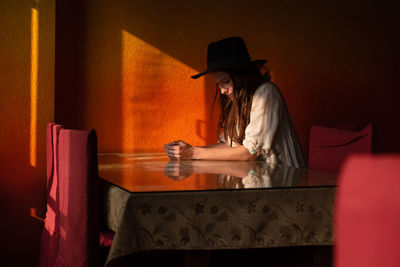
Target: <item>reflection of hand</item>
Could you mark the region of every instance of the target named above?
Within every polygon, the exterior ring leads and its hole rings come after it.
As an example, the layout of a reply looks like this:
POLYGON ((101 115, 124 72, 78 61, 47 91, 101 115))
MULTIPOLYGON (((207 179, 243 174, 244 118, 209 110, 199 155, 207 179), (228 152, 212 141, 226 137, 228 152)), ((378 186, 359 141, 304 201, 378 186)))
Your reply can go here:
POLYGON ((242 178, 237 177, 228 175, 220 174, 217 180, 217 184, 219 188, 231 189, 235 189, 244 188, 243 181, 242 183, 242 178))
POLYGON ((191 163, 192 162, 187 162, 169 161, 165 167, 164 171, 164 175, 174 180, 182 180, 192 175, 193 171, 193 167, 191 163))
POLYGON ((175 160, 179 160, 192 159, 193 155, 193 147, 189 144, 181 140, 177 140, 179 141, 174 141, 168 144, 164 145, 164 149, 168 157, 175 160))

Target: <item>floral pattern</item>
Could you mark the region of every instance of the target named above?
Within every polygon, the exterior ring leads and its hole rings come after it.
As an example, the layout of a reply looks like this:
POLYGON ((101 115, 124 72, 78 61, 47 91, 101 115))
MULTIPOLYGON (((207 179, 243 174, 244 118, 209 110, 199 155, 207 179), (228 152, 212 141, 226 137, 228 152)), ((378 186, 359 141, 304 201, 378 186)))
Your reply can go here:
POLYGON ((140 194, 132 194, 119 188, 112 186, 108 189, 107 214, 109 228, 116 232, 106 266, 112 266, 120 257, 144 250, 175 249, 236 249, 288 246, 307 245, 332 245, 332 213, 335 187, 293 188, 220 191, 152 193, 140 194))

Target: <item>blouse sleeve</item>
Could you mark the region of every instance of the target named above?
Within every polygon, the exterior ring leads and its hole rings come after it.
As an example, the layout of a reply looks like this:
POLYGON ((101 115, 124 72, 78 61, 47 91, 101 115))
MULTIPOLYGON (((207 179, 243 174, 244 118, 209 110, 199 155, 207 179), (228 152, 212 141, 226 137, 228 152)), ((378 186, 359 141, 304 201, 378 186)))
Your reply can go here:
POLYGON ((282 112, 282 104, 281 97, 275 85, 271 83, 265 83, 258 88, 254 94, 252 102, 252 106, 250 116, 250 121, 245 130, 245 137, 243 144, 253 155, 264 150, 264 153, 269 153, 278 127, 282 112))

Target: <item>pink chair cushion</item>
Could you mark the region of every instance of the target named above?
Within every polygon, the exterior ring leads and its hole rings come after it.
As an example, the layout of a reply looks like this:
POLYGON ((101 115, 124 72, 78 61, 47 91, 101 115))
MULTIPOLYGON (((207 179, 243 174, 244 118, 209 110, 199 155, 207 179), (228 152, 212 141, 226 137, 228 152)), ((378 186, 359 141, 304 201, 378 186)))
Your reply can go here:
POLYGON ((97 152, 97 140, 95 131, 83 131, 63 129, 61 125, 49 123, 47 127, 46 139, 47 161, 47 210, 44 229, 41 240, 40 266, 97 266, 99 258, 99 244, 105 246, 111 246, 114 233, 99 234, 99 227, 100 222, 98 213, 99 201, 98 193, 97 152))
POLYGON ((58 159, 55 161, 58 163, 59 185, 60 232, 58 260, 64 262, 70 266, 91 266, 98 258, 99 230, 97 176, 97 150, 96 135, 94 131, 84 131, 61 129, 59 136, 58 153, 58 159))
POLYGON ((336 203, 335 220, 336 245, 335 252, 335 267, 359 267, 382 266, 389 267, 400 266, 400 196, 399 192, 400 186, 400 155, 384 155, 380 156, 364 155, 354 155, 349 158, 342 171, 340 177, 336 203))
POLYGON ((309 169, 338 173, 345 159, 351 154, 356 153, 371 153, 372 140, 373 126, 370 124, 363 129, 357 132, 353 131, 317 126, 312 126, 310 134, 309 155, 309 169))

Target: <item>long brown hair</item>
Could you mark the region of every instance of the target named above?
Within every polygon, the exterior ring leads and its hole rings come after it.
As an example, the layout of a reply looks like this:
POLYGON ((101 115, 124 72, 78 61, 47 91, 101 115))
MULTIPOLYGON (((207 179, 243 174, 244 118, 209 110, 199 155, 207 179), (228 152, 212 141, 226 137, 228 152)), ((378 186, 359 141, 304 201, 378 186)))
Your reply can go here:
POLYGON ((245 130, 250 121, 250 114, 253 95, 257 88, 264 82, 270 79, 269 73, 262 75, 258 67, 254 65, 247 66, 249 67, 238 69, 231 69, 221 70, 229 75, 233 83, 233 96, 230 100, 226 95, 221 94, 217 85, 216 97, 219 92, 219 101, 221 108, 221 112, 218 123, 217 136, 220 141, 221 131, 223 131, 223 137, 227 143, 229 137, 231 143, 228 145, 232 145, 232 142, 242 144, 245 137, 245 130))

